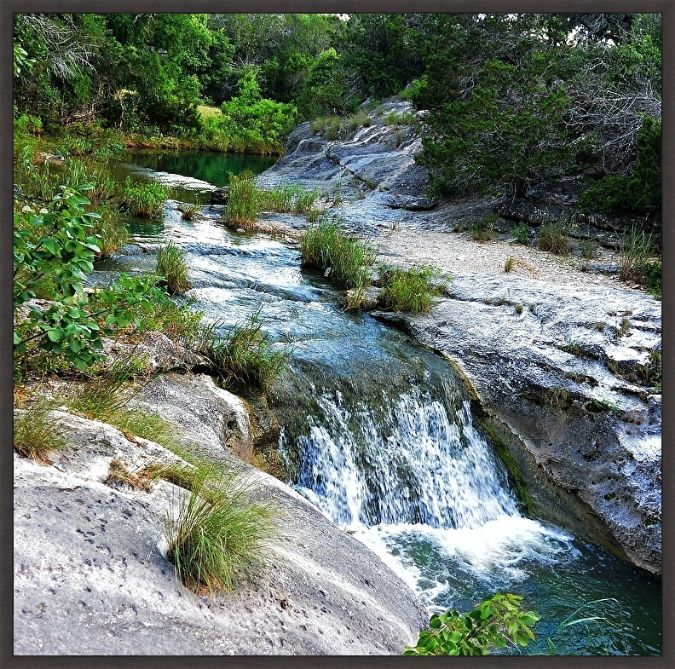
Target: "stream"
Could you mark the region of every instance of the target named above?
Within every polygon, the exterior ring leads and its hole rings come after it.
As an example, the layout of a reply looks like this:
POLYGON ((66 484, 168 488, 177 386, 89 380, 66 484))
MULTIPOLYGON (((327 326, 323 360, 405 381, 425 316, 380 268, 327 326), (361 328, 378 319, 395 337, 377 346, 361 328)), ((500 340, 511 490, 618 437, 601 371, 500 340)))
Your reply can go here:
MULTIPOLYGON (((363 542, 416 591, 431 612, 454 608, 466 610, 498 590, 523 594, 527 606, 541 615, 536 641, 523 651, 529 654, 659 654, 661 645, 661 581, 560 528, 523 514, 504 467, 473 420, 466 391, 448 363, 401 333, 367 315, 344 313, 337 294, 321 275, 301 270, 297 248, 263 235, 235 235, 218 222, 220 208, 206 204, 209 190, 227 183, 227 173, 249 169, 257 174, 271 165, 274 159, 237 155, 136 151, 112 169, 116 176, 158 180, 172 187, 172 198, 204 204, 199 220, 183 221, 174 199, 167 203, 163 221, 128 221, 135 242, 154 243, 171 239, 186 251, 195 307, 226 329, 260 309, 263 325, 277 346, 291 350, 291 367, 272 399, 283 429, 279 447, 292 485, 332 521, 363 542), (592 618, 584 623, 565 625, 568 620, 592 618)), ((99 264, 98 271, 154 270, 154 256, 130 245, 122 255, 99 264)))

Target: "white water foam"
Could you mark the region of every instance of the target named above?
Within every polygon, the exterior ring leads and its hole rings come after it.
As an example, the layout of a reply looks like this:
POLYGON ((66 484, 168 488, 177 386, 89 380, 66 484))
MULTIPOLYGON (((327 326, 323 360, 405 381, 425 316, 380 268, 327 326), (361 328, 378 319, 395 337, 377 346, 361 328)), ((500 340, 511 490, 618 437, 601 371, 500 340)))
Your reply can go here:
POLYGON ((435 570, 436 582, 430 581, 429 573, 417 563, 412 547, 425 543, 453 573, 467 573, 479 581, 499 587, 528 578, 528 565, 553 565, 562 558, 576 556, 571 536, 558 528, 521 516, 502 463, 496 458, 489 443, 473 426, 469 402, 462 402, 454 410, 416 388, 392 401, 385 397, 378 403, 379 410, 368 402, 349 407, 341 395, 324 393, 318 401, 320 411, 309 419, 309 431, 295 440, 300 462, 296 488, 334 522, 347 529, 368 546, 433 608, 433 599, 449 585, 435 570))

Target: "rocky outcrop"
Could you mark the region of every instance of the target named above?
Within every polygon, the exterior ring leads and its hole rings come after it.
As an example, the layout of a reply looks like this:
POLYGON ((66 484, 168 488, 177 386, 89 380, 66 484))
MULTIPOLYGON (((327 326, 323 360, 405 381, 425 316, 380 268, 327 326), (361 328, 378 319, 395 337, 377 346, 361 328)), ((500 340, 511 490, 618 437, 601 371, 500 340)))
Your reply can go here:
POLYGON ((482 424, 498 444, 506 447, 515 460, 532 503, 530 511, 572 529, 580 535, 602 543, 621 556, 652 572, 661 572, 661 480, 660 303, 636 291, 566 286, 517 277, 474 276, 456 277, 448 293, 428 315, 414 317, 380 313, 378 317, 403 326, 420 341, 450 357, 475 391, 477 415, 483 414, 482 424))
POLYGON ((185 588, 177 579, 164 551, 165 518, 173 512, 185 491, 165 481, 153 482, 149 487, 135 488, 109 479, 110 462, 116 458, 133 474, 154 463, 181 462, 173 453, 147 439, 128 438, 113 427, 58 411, 51 414, 66 435, 68 447, 47 467, 15 455, 15 654, 178 654, 399 654, 405 644, 413 641, 427 616, 412 592, 368 548, 333 525, 306 500, 276 479, 252 469, 228 454, 227 439, 233 433, 244 439, 245 424, 230 425, 230 420, 243 420, 240 403, 204 377, 157 378, 136 398, 137 405, 160 414, 173 425, 185 448, 199 442, 203 453, 216 453, 251 477, 252 493, 275 505, 279 520, 279 537, 270 542, 267 565, 253 584, 240 583, 233 593, 203 597, 185 588))
MULTIPOLYGON (((404 326, 414 337, 450 357, 476 391, 476 413, 483 412, 483 424, 520 472, 522 487, 530 497, 532 512, 550 519, 612 549, 615 553, 652 572, 661 571, 661 499, 660 304, 642 292, 618 289, 608 280, 592 286, 590 280, 575 282, 572 270, 569 284, 508 275, 472 274, 471 257, 458 256, 466 267, 456 273, 450 291, 428 315, 420 317, 380 314, 381 318, 404 326)), ((371 112, 373 124, 334 141, 313 133, 308 123, 300 126, 292 133, 285 156, 272 168, 258 177, 263 184, 291 181, 331 194, 332 211, 352 230, 371 239, 385 239, 399 226, 415 233, 415 245, 425 245, 425 230, 441 233, 459 230, 497 209, 503 217, 537 224, 565 214, 578 193, 579 185, 563 180, 556 189, 533 191, 525 199, 504 204, 498 199, 468 199, 437 203, 425 196, 429 176, 414 160, 421 147, 413 128, 388 125, 383 118, 389 112, 411 113, 408 103, 392 100, 371 112)), ((579 237, 592 236, 609 246, 618 244, 616 232, 631 222, 599 216, 576 230, 579 237)), ((434 242, 439 261, 444 248, 437 235, 434 242)), ((417 262, 399 254, 395 261, 417 262)))

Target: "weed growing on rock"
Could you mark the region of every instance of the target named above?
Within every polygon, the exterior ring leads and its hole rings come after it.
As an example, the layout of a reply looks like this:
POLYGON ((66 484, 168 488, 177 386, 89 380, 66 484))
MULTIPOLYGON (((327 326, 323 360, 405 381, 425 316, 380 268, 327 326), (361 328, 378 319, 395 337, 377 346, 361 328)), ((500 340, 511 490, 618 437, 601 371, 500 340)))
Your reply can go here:
POLYGON ((570 245, 569 238, 566 233, 566 229, 564 224, 560 222, 550 222, 542 225, 539 233, 538 242, 538 249, 560 255, 569 255, 570 251, 570 245))
POLYGON ((488 241, 494 238, 494 225, 498 218, 499 218, 497 214, 491 213, 476 221, 472 224, 470 230, 472 238, 477 241, 488 241))
POLYGON ((371 280, 370 271, 375 259, 375 252, 372 246, 359 240, 355 237, 344 233, 339 222, 335 221, 322 220, 315 224, 309 225, 301 240, 301 258, 303 266, 323 270, 330 281, 340 288, 348 289, 365 288, 369 285, 371 280))
POLYGON ((230 226, 248 228, 258 219, 261 209, 261 192, 254 180, 253 175, 249 172, 243 172, 239 175, 229 174, 229 188, 228 201, 224 213, 224 221, 230 226))
POLYGON ((118 484, 125 485, 134 489, 149 492, 151 488, 150 480, 141 474, 129 471, 129 470, 123 461, 117 458, 113 458, 109 464, 108 474, 104 482, 108 485, 113 485, 118 484))
POLYGON ((516 263, 516 259, 514 257, 510 256, 506 259, 504 266, 504 272, 509 273, 514 269, 516 263))
POLYGON ((164 204, 168 196, 166 188, 160 184, 155 182, 141 183, 135 183, 128 177, 123 183, 120 195, 121 204, 130 215, 139 217, 152 218, 158 218, 162 213, 164 204))
POLYGON ((529 229, 526 223, 522 222, 514 227, 513 232, 514 237, 518 243, 524 244, 528 244, 529 229))
POLYGON ((206 332, 200 352, 208 358, 214 372, 220 375, 226 383, 236 385, 253 384, 261 388, 265 388, 274 382, 286 369, 289 357, 289 351, 274 348, 267 334, 263 332, 259 313, 254 313, 246 323, 236 325, 223 337, 218 337, 213 330, 206 332))
POLYGON ((633 226, 629 234, 624 237, 620 251, 619 266, 619 278, 623 281, 637 283, 645 287, 656 297, 660 298, 661 294, 662 272, 662 264, 660 260, 654 257, 653 242, 652 236, 633 226))
POLYGON ((198 215, 201 210, 201 205, 197 204, 187 203, 181 203, 179 207, 183 219, 186 220, 191 221, 197 218, 198 215))
POLYGON ((176 517, 167 516, 166 537, 168 544, 167 558, 174 564, 178 576, 185 585, 195 590, 211 592, 232 589, 238 580, 247 578, 264 563, 264 550, 274 529, 272 508, 252 500, 246 483, 231 474, 216 475, 212 472, 198 472, 192 481, 189 495, 184 496, 176 517))
POLYGON ((160 248, 157 254, 156 269, 156 273, 163 278, 167 291, 171 294, 181 294, 189 290, 191 286, 188 276, 188 269, 184 252, 171 241, 168 244, 160 248))
POLYGON ((595 259, 598 255, 599 250, 599 246, 598 241, 592 238, 588 238, 583 240, 581 244, 581 254, 583 258, 588 260, 595 259))
POLYGON ((61 430, 56 422, 49 414, 53 404, 42 402, 31 405, 20 413, 16 414, 14 420, 13 441, 14 449, 23 456, 44 464, 50 464, 49 456, 51 452, 61 450, 67 446, 61 430))
POLYGON ((430 266, 419 266, 407 269, 388 267, 381 268, 382 284, 383 288, 378 301, 382 308, 400 312, 425 313, 431 309, 434 298, 441 294, 442 288, 439 284, 440 274, 439 270, 430 266))

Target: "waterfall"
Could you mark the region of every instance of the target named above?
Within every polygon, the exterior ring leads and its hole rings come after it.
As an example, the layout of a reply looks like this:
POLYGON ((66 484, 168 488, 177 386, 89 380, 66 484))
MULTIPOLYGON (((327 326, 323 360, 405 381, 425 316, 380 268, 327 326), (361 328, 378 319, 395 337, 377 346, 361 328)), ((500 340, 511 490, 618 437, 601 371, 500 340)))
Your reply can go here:
POLYGON ((347 400, 339 390, 318 392, 314 412, 307 417, 306 429, 283 443, 283 449, 294 448, 297 464, 295 487, 336 524, 346 528, 370 547, 433 607, 435 597, 447 604, 447 594, 453 579, 472 578, 494 586, 526 578, 528 563, 553 565, 562 555, 575 556, 571 537, 561 529, 521 516, 505 468, 484 436, 474 427, 469 401, 432 387, 422 390, 416 386, 390 397, 385 390, 376 389, 371 397, 347 400), (418 563, 420 551, 440 554, 432 574, 418 563))

